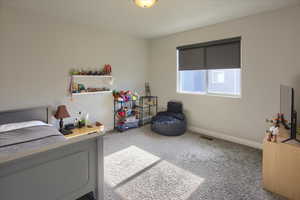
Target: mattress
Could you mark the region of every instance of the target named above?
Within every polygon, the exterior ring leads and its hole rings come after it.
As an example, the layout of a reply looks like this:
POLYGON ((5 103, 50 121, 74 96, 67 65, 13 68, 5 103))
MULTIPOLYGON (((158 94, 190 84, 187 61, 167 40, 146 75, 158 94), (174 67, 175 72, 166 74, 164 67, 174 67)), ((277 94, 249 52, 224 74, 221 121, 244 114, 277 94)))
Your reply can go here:
POLYGON ((8 129, 8 131, 0 131, 0 156, 9 156, 18 153, 22 153, 28 151, 36 150, 45 146, 59 142, 65 141, 66 139, 55 127, 44 124, 37 124, 39 125, 25 126, 24 128, 18 127, 15 129, 8 129))

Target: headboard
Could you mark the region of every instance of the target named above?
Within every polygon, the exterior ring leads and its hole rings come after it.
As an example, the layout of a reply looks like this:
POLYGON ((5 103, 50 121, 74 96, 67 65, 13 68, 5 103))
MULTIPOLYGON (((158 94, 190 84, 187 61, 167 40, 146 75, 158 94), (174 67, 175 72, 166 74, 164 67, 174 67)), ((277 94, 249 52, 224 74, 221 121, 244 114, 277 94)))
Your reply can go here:
POLYGON ((17 110, 13 110, 0 112, 0 125, 10 123, 14 123, 26 121, 37 120, 42 121, 46 123, 49 123, 50 117, 50 111, 49 107, 37 107, 33 108, 30 108, 17 110))

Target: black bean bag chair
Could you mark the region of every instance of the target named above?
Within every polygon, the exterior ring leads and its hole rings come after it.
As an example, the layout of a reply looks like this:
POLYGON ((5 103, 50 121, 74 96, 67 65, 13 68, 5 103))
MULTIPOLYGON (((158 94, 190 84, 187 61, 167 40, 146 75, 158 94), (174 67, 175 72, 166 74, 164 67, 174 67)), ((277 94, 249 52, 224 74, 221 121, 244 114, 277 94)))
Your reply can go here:
POLYGON ((183 113, 183 108, 182 103, 178 102, 175 102, 171 101, 173 102, 168 102, 168 110, 165 112, 159 112, 156 116, 152 118, 151 125, 151 130, 159 134, 167 136, 177 136, 181 135, 185 133, 187 129, 187 123, 185 115, 183 113))

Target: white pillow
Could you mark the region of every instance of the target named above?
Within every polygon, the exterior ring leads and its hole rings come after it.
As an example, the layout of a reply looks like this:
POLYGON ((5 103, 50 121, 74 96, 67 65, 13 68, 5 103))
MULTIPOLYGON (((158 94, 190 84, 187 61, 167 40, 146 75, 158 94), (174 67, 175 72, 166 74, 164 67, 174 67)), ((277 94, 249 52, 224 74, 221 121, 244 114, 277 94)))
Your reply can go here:
POLYGON ((12 123, 0 125, 0 132, 5 132, 14 130, 18 129, 31 127, 38 126, 52 126, 49 124, 47 124, 41 121, 26 121, 28 122, 12 123))

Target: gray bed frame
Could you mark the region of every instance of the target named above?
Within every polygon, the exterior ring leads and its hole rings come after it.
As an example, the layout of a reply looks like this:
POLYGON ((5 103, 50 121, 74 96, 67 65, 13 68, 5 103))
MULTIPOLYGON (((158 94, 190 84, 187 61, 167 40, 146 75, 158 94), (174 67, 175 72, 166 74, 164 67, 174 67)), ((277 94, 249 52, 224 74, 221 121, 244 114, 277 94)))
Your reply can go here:
MULTIPOLYGON (((74 200, 90 192, 94 192, 96 199, 103 200, 103 138, 101 134, 95 134, 79 137, 55 144, 46 146, 34 151, 19 153, 16 155, 8 157, 0 157, 0 200, 74 200)), ((48 106, 37 108, 0 112, 0 124, 34 120, 40 120, 48 123, 49 121, 51 112, 48 106)))

